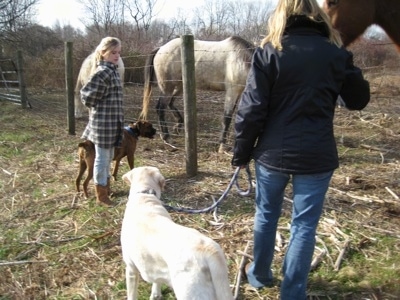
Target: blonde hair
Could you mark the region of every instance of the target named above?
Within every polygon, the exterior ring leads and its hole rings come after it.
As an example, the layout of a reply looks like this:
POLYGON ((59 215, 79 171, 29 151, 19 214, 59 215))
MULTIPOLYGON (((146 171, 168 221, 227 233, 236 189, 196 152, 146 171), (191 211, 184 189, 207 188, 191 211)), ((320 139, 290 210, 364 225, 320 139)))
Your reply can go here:
POLYGON ((268 31, 266 37, 261 42, 261 48, 267 43, 270 42, 275 49, 282 50, 281 40, 286 27, 286 24, 289 17, 293 15, 302 15, 307 17, 311 20, 317 22, 325 23, 329 33, 329 41, 339 47, 343 44, 338 31, 333 28, 329 17, 318 4, 316 0, 279 0, 276 8, 274 12, 268 20, 268 31))
POLYGON ((90 74, 93 75, 97 67, 98 63, 102 60, 103 60, 103 56, 107 55, 108 53, 112 51, 119 46, 121 46, 121 42, 118 38, 114 37, 106 37, 101 40, 101 41, 92 54, 91 59, 91 69, 90 74))

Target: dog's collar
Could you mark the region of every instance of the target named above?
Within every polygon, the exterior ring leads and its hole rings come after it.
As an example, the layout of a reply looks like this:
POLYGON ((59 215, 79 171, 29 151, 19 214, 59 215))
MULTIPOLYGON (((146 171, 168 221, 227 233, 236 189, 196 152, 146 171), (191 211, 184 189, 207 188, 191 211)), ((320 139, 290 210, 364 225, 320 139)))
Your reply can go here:
POLYGON ((134 129, 128 126, 125 126, 124 129, 132 136, 138 139, 139 135, 139 130, 136 128, 134 129))
POLYGON ((152 195, 157 196, 157 194, 155 190, 153 189, 149 189, 145 190, 139 191, 137 193, 147 194, 151 194, 152 195))

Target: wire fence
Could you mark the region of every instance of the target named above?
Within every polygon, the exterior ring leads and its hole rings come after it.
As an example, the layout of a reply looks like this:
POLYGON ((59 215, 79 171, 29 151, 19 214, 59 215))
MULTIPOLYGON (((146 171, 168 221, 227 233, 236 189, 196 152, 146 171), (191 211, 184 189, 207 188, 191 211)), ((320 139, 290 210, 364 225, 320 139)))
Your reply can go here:
MULTIPOLYGON (((225 91, 196 90, 197 104, 197 115, 198 128, 197 135, 199 151, 217 151, 222 125, 222 117, 224 109, 224 103, 225 91)), ((397 119, 400 114, 400 105, 392 105, 394 101, 399 101, 398 97, 400 90, 400 69, 398 62, 391 65, 373 67, 362 69, 371 86, 372 98, 371 102, 381 103, 373 108, 377 113, 393 115, 397 119)), ((125 63, 126 71, 124 90, 125 117, 126 122, 138 120, 142 108, 143 94, 143 81, 144 65, 132 65, 126 62, 138 60, 144 62, 148 55, 136 56, 122 56, 125 63)), ((65 87, 60 88, 58 84, 51 85, 51 80, 45 87, 31 86, 27 87, 29 103, 35 108, 41 110, 51 117, 63 118, 67 116, 67 93, 65 87)), ((184 138, 183 129, 177 130, 176 122, 170 112, 166 111, 166 122, 174 145, 183 150, 184 146, 184 138)), ((160 93, 159 88, 155 87, 151 98, 148 121, 160 132, 156 107, 160 93)), ((65 82, 65 62, 60 60, 56 75, 52 79, 53 83, 65 82)), ((184 111, 182 96, 177 96, 174 103, 182 116, 184 111)), ((233 146, 232 127, 227 142, 228 146, 233 146)), ((29 68, 24 71, 30 77, 38 70, 29 68)), ((80 70, 74 70, 75 74, 80 70)))

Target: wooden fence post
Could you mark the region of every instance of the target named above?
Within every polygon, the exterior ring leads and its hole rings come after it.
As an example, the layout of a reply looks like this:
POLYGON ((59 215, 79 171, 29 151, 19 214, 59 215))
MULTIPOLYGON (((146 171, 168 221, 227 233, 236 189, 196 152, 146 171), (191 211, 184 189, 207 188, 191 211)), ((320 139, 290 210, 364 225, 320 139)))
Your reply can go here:
POLYGON ((73 74, 73 58, 72 60, 73 54, 73 42, 65 42, 65 72, 66 86, 67 114, 68 130, 70 135, 75 135, 75 130, 74 101, 74 97, 73 74))
POLYGON ((27 100, 26 83, 24 77, 23 59, 22 52, 23 51, 19 50, 17 52, 17 69, 19 85, 21 101, 22 108, 26 108, 27 106, 27 100))
POLYGON ((196 96, 195 71, 194 54, 194 39, 192 35, 183 35, 181 38, 181 51, 182 73, 184 108, 184 117, 185 139, 186 165, 186 172, 189 177, 197 176, 197 170, 198 166, 197 161, 197 119, 196 96))

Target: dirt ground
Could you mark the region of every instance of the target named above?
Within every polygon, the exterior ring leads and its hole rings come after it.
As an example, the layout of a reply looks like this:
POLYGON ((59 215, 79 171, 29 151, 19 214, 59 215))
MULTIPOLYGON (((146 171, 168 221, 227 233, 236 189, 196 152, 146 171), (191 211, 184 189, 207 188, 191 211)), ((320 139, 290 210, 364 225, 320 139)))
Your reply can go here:
MULTIPOLYGON (((113 183, 113 199, 118 205, 111 209, 97 207, 93 197, 85 200, 82 194, 75 191, 74 182, 77 171, 76 148, 86 120, 76 120, 76 136, 67 133, 65 98, 62 92, 33 93, 31 101, 32 108, 24 110, 17 106, 0 101, 0 197, 3 208, 0 214, 1 226, 0 245, 0 299, 125 299, 124 269, 119 240, 120 227, 129 187, 119 180, 113 183)), ((400 76, 372 74, 369 78, 372 90, 372 101, 363 112, 351 112, 338 107, 335 119, 335 131, 340 157, 340 167, 336 170, 327 197, 324 211, 318 230, 314 270, 310 273, 309 299, 398 299, 400 295, 400 142, 400 76)), ((168 205, 195 208, 207 207, 224 192, 233 174, 230 164, 231 154, 217 154, 223 93, 200 92, 198 98, 198 174, 190 179, 185 172, 184 134, 173 135, 174 148, 163 143, 159 137, 153 140, 140 138, 134 165, 153 165, 159 167, 168 181, 162 198, 168 205)), ((241 299, 279 299, 279 287, 260 290, 252 289, 243 278, 237 279, 243 258, 251 259, 254 191, 249 197, 239 197, 234 186, 219 206, 217 213, 195 214, 170 212, 175 221, 186 226, 194 227, 219 242, 224 249, 229 266, 229 274, 233 292, 241 299)), ((279 278, 281 263, 287 246, 290 222, 291 190, 288 186, 277 238, 273 273, 279 278)), ((135 120, 139 114, 141 91, 138 86, 126 86, 126 120, 135 120)), ((140 299, 149 299, 150 285, 141 283, 140 299)), ((240 187, 247 188, 246 173, 240 172, 240 187)), ((172 291, 166 287, 163 292, 166 299, 174 299, 172 291)), ((119 171, 119 177, 128 170, 125 158, 119 171)), ((154 110, 150 120, 158 129, 154 110)), ((94 195, 92 184, 89 192, 94 195)))

